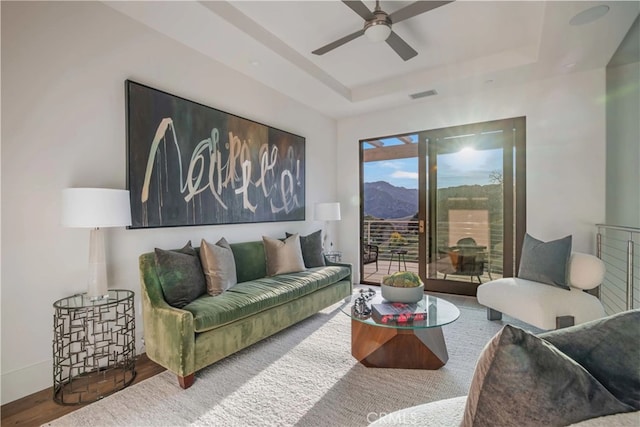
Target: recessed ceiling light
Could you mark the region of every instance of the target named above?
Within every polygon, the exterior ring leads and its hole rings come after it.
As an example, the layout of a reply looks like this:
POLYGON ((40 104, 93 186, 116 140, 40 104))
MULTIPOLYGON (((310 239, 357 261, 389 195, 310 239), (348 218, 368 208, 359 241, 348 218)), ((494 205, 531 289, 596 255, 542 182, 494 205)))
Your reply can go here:
POLYGON ((610 10, 609 6, 605 5, 599 5, 585 10, 579 13, 573 17, 570 21, 570 25, 577 26, 584 25, 592 22, 604 16, 610 10))

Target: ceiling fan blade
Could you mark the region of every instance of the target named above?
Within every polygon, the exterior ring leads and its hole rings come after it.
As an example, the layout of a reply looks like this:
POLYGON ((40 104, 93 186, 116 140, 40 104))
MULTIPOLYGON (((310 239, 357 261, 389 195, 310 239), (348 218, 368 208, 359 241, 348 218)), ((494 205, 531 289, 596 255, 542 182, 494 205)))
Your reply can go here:
POLYGON ((394 24, 421 14, 442 6, 454 1, 417 1, 409 5, 390 14, 389 15, 390 21, 394 24))
POLYGON ((312 54, 318 55, 322 55, 342 45, 363 35, 364 33, 364 28, 353 33, 339 39, 320 48, 313 51, 312 54))
POLYGON ((343 3, 349 7, 361 17, 365 20, 369 20, 375 17, 374 16, 373 13, 368 9, 366 5, 359 0, 343 0, 343 3))
POLYGON ((409 60, 418 54, 414 49, 405 42, 402 38, 392 31, 386 41, 387 44, 405 61, 409 60))

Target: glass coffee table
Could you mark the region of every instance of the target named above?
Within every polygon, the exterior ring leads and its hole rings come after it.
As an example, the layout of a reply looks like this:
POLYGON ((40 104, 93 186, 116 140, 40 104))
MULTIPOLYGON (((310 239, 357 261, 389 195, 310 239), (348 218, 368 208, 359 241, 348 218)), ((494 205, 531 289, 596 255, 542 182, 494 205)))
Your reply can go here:
POLYGON ((354 358, 367 367, 415 369, 438 369, 445 365, 448 360, 448 354, 442 330, 442 326, 452 323, 460 317, 460 311, 456 306, 444 299, 425 294, 421 302, 407 307, 420 315, 413 315, 414 319, 409 321, 395 321, 379 317, 378 311, 371 313, 373 305, 389 303, 380 296, 380 289, 371 289, 376 291, 362 306, 362 299, 358 305, 356 300, 364 295, 358 292, 346 298, 340 310, 351 318, 352 335, 351 340, 351 351, 354 358))

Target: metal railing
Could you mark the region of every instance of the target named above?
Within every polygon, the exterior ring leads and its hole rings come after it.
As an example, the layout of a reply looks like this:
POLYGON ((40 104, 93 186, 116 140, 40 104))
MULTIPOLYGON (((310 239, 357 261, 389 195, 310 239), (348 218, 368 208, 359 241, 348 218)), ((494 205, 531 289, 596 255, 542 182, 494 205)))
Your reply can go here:
MULTIPOLYGON (((379 260, 390 260, 393 248, 407 251, 405 257, 407 262, 419 262, 419 250, 418 234, 419 220, 394 220, 364 219, 363 224, 363 243, 376 245, 379 249, 379 260)), ((455 245, 456 241, 449 241, 451 232, 457 236, 464 237, 469 236, 474 238, 479 245, 486 246, 488 258, 488 271, 502 274, 502 249, 503 233, 502 224, 481 224, 474 222, 439 222, 437 226, 437 245, 438 250, 455 245)), ((437 254, 436 258, 446 255, 445 251, 441 254, 437 254)), ((426 223, 426 230, 430 229, 426 223)))
POLYGON ((419 222, 416 220, 364 220, 364 243, 375 245, 379 247, 379 259, 390 259, 392 249, 402 249, 407 251, 406 260, 417 262, 418 258, 418 228, 419 222))
POLYGON ((613 314, 640 306, 639 298, 640 294, 640 251, 637 247, 640 243, 640 228, 602 224, 597 224, 597 256, 605 262, 606 270, 605 277, 600 288, 600 298, 607 314, 613 314))

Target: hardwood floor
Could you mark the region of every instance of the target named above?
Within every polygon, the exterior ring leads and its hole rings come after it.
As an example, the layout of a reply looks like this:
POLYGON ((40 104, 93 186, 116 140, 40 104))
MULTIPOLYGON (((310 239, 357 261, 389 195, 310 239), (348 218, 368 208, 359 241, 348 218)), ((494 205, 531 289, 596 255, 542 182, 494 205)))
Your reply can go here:
MULTIPOLYGON (((52 400, 53 392, 52 387, 1 406, 0 410, 1 414, 1 426, 17 425, 22 426, 39 426, 81 408, 86 405, 65 406, 57 404, 52 400)), ((136 364, 136 376, 133 385, 153 376, 165 370, 164 368, 152 361, 143 353, 137 357, 136 364)))

